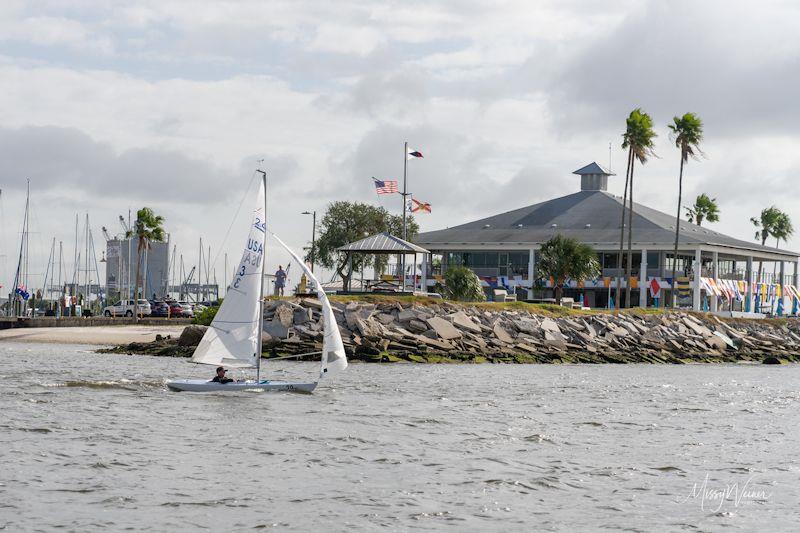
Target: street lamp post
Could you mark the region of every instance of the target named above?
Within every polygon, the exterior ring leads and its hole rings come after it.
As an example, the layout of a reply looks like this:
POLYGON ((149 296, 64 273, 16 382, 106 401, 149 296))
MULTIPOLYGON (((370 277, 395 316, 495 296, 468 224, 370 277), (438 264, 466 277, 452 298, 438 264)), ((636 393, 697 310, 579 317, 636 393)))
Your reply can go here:
POLYGON ((311 272, 314 273, 315 253, 315 243, 316 221, 316 211, 314 210, 313 212, 305 211, 300 213, 306 215, 312 215, 312 245, 310 254, 311 272))

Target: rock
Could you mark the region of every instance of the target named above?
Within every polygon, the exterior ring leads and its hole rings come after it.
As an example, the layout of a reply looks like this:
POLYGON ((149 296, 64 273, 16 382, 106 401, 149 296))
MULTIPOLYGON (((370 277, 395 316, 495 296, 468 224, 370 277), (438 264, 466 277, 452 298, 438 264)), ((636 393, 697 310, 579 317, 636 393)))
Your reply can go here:
POLYGON ((440 317, 434 317, 427 320, 428 325, 434 330, 435 330, 439 337, 445 340, 457 339, 462 337, 462 333, 459 331, 449 322, 440 317))
POLYGON ((184 328, 178 340, 178 346, 197 346, 205 333, 207 326, 197 325, 191 325, 184 328))
POLYGON ((395 319, 393 315, 385 313, 381 313, 375 316, 376 319, 383 324, 386 325, 390 324, 395 321, 395 319))
POLYGON ((293 325, 299 325, 304 324, 312 320, 313 316, 313 311, 309 308, 304 308, 300 309, 295 309, 293 313, 293 325))
POLYGON ((399 311, 398 315, 397 320, 401 322, 406 322, 417 318, 417 314, 412 308, 402 309, 404 310, 399 311))
POLYGON ((530 318, 520 318, 513 321, 516 328, 521 332, 533 334, 537 334, 542 330, 538 322, 530 318))
POLYGON ((762 364, 769 365, 778 365, 783 364, 781 360, 776 357, 772 356, 770 356, 765 358, 762 362, 762 364))
POLYGON ((274 321, 264 322, 263 327, 263 331, 272 337, 279 339, 287 339, 289 336, 289 327, 278 321, 274 321))
POLYGON ((273 322, 277 321, 284 326, 289 327, 293 324, 294 318, 294 310, 291 306, 285 305, 281 305, 276 308, 274 313, 273 322))
POLYGON ((549 347, 553 347, 562 350, 566 349, 566 343, 563 335, 559 332, 554 332, 549 330, 545 330, 544 337, 545 345, 549 347))
POLYGON ((715 335, 712 335, 704 339, 704 342, 711 348, 717 350, 724 351, 729 345, 721 338, 715 335))
POLYGON ((480 334, 482 330, 481 329, 480 325, 477 324, 469 317, 463 312, 457 312, 451 316, 454 325, 455 325, 462 329, 475 333, 480 334))
POLYGON ((372 338, 380 338, 382 335, 382 329, 378 323, 368 320, 363 320, 357 317, 355 325, 357 330, 361 333, 363 337, 372 338))
POLYGON ((695 333, 704 337, 710 337, 712 334, 711 330, 703 326, 698 324, 694 321, 689 319, 688 317, 684 317, 683 322, 687 327, 695 333))
POLYGON ((308 298, 303 298, 300 303, 302 306, 310 308, 317 310, 322 310, 322 305, 320 301, 316 299, 308 298))
POLYGON ((429 329, 425 323, 421 321, 416 319, 412 319, 408 324, 408 329, 416 333, 423 333, 429 329))
POLYGON ((498 323, 496 323, 493 328, 493 332, 496 338, 502 342, 508 344, 513 343, 513 339, 509 333, 498 323))
POLYGON ((545 318, 542 322, 540 326, 542 330, 554 332, 561 333, 561 330, 558 325, 553 319, 545 318))

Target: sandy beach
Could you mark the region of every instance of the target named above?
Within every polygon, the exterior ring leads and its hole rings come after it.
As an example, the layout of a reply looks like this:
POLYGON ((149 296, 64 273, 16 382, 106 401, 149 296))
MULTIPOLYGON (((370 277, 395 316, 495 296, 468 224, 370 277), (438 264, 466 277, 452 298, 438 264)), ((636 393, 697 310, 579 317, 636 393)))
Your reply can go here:
POLYGON ((133 342, 147 342, 154 341, 157 334, 164 336, 170 335, 174 338, 178 337, 183 330, 185 326, 136 326, 125 326, 68 327, 34 328, 13 328, 0 331, 0 341, 74 344, 111 345, 125 344, 133 342))

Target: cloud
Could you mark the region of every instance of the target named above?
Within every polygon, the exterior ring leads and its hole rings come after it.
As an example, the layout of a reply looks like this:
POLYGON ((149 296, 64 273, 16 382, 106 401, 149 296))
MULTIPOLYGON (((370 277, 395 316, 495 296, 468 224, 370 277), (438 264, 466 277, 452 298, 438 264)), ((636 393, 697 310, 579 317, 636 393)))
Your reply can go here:
POLYGON ((11 188, 24 188, 24 178, 29 178, 41 189, 63 190, 101 196, 107 200, 122 199, 145 201, 161 198, 181 198, 183 202, 210 204, 229 200, 230 191, 224 185, 232 178, 220 169, 199 160, 192 159, 176 151, 153 148, 135 148, 116 153, 108 144, 97 142, 81 131, 71 128, 30 126, 17 129, 0 128, 0 158, 4 163, 0 170, 0 180, 11 188))

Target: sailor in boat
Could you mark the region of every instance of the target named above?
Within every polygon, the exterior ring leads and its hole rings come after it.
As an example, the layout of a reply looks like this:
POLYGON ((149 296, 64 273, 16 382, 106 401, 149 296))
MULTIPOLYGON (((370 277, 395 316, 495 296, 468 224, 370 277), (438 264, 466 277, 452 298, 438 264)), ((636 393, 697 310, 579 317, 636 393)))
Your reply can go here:
POLYGON ((221 367, 217 367, 215 377, 210 382, 217 382, 223 384, 229 383, 234 381, 233 379, 226 377, 226 371, 223 366, 219 366, 221 367))

